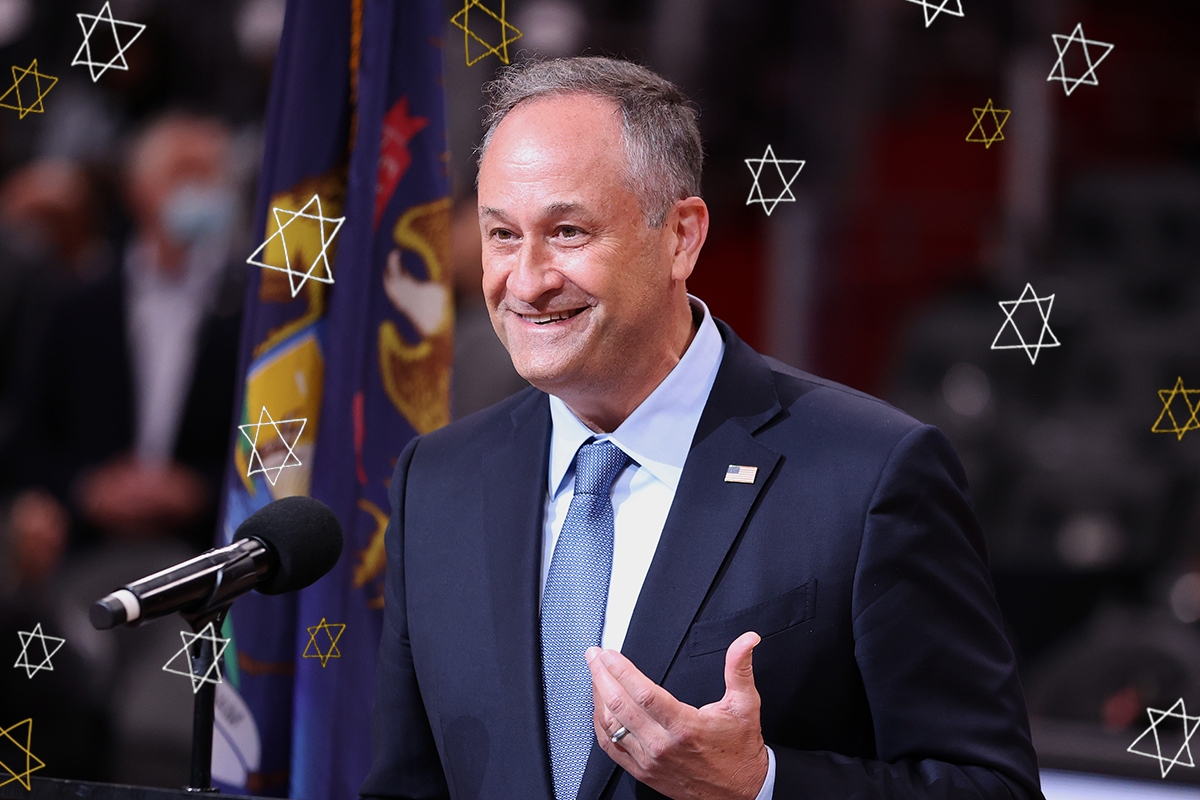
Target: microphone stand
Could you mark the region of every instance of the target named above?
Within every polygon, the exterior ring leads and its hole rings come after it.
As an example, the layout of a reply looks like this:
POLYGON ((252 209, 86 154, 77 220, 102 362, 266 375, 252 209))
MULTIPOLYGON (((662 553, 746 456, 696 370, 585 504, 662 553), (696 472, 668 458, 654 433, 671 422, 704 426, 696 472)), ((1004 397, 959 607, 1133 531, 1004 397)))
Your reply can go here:
MULTIPOLYGON (((190 623, 194 633, 199 634, 209 623, 213 625, 214 634, 218 635, 233 601, 254 586, 259 577, 254 558, 248 554, 223 566, 216 574, 212 590, 197 609, 181 612, 181 616, 190 623)), ((190 780, 184 791, 200 793, 216 793, 220 791, 212 786, 211 771, 216 684, 205 679, 194 693, 193 727, 190 780)), ((201 637, 195 640, 189 650, 192 675, 207 676, 216 658, 212 640, 201 637)))
MULTIPOLYGON (((184 789, 189 792, 206 793, 216 793, 220 790, 212 786, 211 773, 216 684, 205 679, 194 693, 192 746, 189 784, 184 789)), ((212 639, 201 637, 193 642, 189 651, 192 675, 207 676, 215 661, 215 652, 212 639)), ((215 635, 219 634, 229 607, 228 603, 220 608, 205 614, 185 617, 190 623, 194 633, 199 633, 212 622, 215 635)))

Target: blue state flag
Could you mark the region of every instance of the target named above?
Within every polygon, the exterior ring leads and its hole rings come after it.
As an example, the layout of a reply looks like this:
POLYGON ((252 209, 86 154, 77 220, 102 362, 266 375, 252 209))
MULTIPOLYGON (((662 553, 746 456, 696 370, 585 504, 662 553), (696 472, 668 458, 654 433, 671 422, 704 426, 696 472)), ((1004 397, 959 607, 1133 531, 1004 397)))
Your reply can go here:
POLYGON ((271 597, 252 594, 237 601, 227 622, 226 681, 218 688, 213 777, 225 790, 315 800, 355 797, 369 767, 375 664, 382 620, 387 487, 397 457, 409 439, 447 423, 453 325, 448 273, 450 208, 441 66, 442 10, 437 0, 290 0, 273 78, 256 220, 260 245, 248 257, 249 282, 242 342, 238 421, 225 491, 222 536, 227 541, 246 516, 281 496, 308 494, 330 505, 346 532, 345 550, 331 573, 299 594, 271 597))

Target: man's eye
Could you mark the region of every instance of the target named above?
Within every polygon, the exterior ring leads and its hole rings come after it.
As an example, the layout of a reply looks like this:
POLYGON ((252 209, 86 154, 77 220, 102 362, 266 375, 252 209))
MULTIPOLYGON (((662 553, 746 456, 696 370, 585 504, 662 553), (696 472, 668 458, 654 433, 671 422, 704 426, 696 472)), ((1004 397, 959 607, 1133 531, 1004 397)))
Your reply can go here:
POLYGON ((563 226, 559 228, 559 234, 562 238, 571 239, 581 236, 583 232, 579 228, 572 226, 563 226))
POLYGON ((507 241, 513 239, 514 235, 511 231, 504 229, 497 229, 492 232, 492 236, 496 239, 503 241, 507 241))

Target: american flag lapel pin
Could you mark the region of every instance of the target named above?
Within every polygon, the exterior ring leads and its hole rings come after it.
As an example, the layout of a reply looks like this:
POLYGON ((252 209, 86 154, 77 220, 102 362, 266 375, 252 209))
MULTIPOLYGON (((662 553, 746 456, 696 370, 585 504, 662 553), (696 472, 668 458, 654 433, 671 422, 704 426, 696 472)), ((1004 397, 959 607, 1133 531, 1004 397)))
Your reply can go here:
POLYGON ((730 464, 727 469, 724 480, 729 483, 754 484, 758 469, 756 466, 734 465, 730 464))

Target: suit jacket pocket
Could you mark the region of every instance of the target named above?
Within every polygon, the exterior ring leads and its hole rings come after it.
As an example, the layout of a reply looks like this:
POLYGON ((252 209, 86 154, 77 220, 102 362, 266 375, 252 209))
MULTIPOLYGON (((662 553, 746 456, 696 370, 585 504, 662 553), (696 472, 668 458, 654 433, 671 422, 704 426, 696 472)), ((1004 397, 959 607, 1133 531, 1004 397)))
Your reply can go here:
POLYGON ((812 619, 815 615, 815 599, 817 582, 815 578, 783 594, 743 610, 717 618, 700 620, 693 625, 690 633, 688 649, 689 658, 726 650, 735 638, 748 631, 755 631, 764 639, 812 619))

